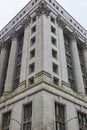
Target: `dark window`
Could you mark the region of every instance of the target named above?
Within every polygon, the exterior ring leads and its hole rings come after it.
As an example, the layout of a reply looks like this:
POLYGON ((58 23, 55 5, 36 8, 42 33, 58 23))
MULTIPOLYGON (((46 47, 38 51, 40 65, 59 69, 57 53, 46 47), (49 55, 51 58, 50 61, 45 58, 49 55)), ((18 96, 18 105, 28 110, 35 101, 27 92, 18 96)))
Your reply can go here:
POLYGON ((51 40, 52 44, 56 46, 56 39, 53 37, 51 37, 51 40))
POLYGON ((69 39, 66 34, 64 34, 64 38, 65 50, 66 57, 67 69, 68 76, 68 80, 72 89, 75 90, 74 76, 73 71, 72 58, 71 52, 71 48, 69 39))
POLYGON ((33 37, 31 40, 31 46, 35 44, 36 38, 37 37, 33 37))
POLYGON ((35 26, 31 28, 31 33, 37 32, 36 31, 36 26, 35 26))
POLYGON ((23 130, 31 130, 32 120, 32 103, 25 105, 24 108, 23 123, 23 130))
POLYGON ((56 85, 60 84, 59 83, 59 79, 55 77, 53 77, 53 83, 56 85))
POLYGON ((36 17, 35 15, 32 19, 32 23, 34 23, 36 21, 36 17))
POLYGON ((55 116, 56 126, 56 130, 65 130, 65 117, 64 106, 57 103, 55 103, 55 116))
POLYGON ((30 77, 32 78, 29 78, 28 82, 30 86, 31 85, 34 84, 34 77, 30 77))
POLYGON ((57 66, 54 62, 53 64, 53 72, 58 74, 58 64, 57 66))
POLYGON ((57 59, 57 51, 53 49, 52 50, 52 57, 56 59, 57 59))
POLYGON ((83 54, 83 50, 81 46, 79 45, 78 44, 78 49, 79 55, 80 63, 82 74, 84 85, 86 89, 87 85, 86 72, 85 63, 83 54))
POLYGON ((51 27, 51 32, 55 34, 56 34, 56 30, 52 25, 51 27))
POLYGON ((33 62, 30 66, 29 64, 29 74, 33 73, 35 68, 35 64, 33 62))
POLYGON ((51 22, 55 23, 55 18, 51 16, 51 22))
POLYGON ((3 114, 3 119, 2 126, 2 130, 9 130, 10 120, 11 116, 11 112, 6 112, 8 113, 3 114))
POLYGON ((79 130, 87 130, 87 114, 86 114, 79 112, 78 113, 78 118, 79 126, 79 130))
POLYGON ((34 49, 30 51, 30 59, 34 57, 35 57, 35 49, 34 49))

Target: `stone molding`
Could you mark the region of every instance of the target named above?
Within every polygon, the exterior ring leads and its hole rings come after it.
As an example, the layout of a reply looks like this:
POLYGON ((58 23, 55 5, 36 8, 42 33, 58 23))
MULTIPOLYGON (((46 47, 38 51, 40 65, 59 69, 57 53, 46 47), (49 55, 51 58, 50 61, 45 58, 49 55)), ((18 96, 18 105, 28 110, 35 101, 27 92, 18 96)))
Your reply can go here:
POLYGON ((63 29, 65 28, 66 24, 63 20, 61 16, 59 14, 56 19, 58 25, 63 29))
POLYGON ((50 14, 51 10, 47 7, 46 3, 40 3, 38 8, 36 10, 36 15, 39 17, 44 14, 47 18, 50 14))
POLYGON ((71 41, 76 41, 78 39, 78 35, 77 34, 74 30, 71 34, 70 39, 71 37, 71 41))

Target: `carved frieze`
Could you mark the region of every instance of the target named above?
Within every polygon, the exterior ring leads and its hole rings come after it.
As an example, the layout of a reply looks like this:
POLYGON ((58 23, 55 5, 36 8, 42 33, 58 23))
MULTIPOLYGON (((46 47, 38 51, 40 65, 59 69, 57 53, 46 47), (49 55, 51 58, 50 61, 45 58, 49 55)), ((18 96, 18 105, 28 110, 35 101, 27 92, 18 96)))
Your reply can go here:
POLYGON ((51 10, 47 7, 46 3, 40 3, 40 4, 36 11, 36 15, 39 17, 44 14, 44 15, 48 17, 50 14, 51 10))

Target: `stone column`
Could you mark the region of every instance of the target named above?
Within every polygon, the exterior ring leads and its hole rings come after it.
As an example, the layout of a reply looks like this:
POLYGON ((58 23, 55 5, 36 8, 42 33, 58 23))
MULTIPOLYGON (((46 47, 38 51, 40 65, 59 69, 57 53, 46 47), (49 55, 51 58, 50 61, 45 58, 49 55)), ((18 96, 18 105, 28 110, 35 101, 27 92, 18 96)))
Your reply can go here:
POLYGON ((31 19, 32 18, 28 17, 27 18, 24 22, 23 24, 24 28, 24 35, 23 46, 22 57, 21 66, 20 77, 20 81, 18 82, 23 83, 24 82, 25 84, 27 74, 27 70, 28 60, 28 53, 29 47, 30 33, 31 30, 30 29, 29 23, 30 24, 31 19))
POLYGON ((18 43, 16 34, 13 34, 12 37, 11 49, 10 54, 9 61, 8 65, 7 74, 5 85, 4 94, 7 94, 12 91, 13 87, 15 74, 16 64, 17 58, 16 60, 17 56, 17 50, 18 44, 16 43, 18 43))
MULTIPOLYGON (((64 38, 63 34, 63 30, 65 26, 65 23, 59 18, 61 17, 57 17, 57 20, 56 18, 58 25, 58 36, 60 51, 60 59, 61 73, 61 78, 63 82, 68 83, 68 79, 67 68, 66 58, 65 51, 64 38)), ((67 85, 68 85, 68 84, 67 83, 67 85)))
POLYGON ((87 45, 86 42, 83 48, 83 53, 85 65, 86 71, 86 75, 87 73, 87 45))
POLYGON ((3 42, 1 46, 0 60, 0 95, 2 92, 2 87, 5 87, 1 85, 3 85, 3 81, 4 77, 3 78, 4 74, 5 64, 6 63, 7 55, 7 49, 5 44, 3 42))
POLYGON ((85 95, 85 92, 83 80, 81 69, 79 56, 78 51, 76 39, 76 35, 72 34, 71 39, 71 45, 72 57, 74 70, 75 78, 77 90, 79 94, 84 95, 85 95))

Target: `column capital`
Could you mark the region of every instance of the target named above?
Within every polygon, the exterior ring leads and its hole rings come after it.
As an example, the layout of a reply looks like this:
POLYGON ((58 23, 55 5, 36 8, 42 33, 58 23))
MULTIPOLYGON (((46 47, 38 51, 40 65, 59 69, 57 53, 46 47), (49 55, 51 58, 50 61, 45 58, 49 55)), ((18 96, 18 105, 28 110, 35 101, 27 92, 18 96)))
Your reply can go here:
POLYGON ((66 24, 63 20, 61 16, 59 14, 56 19, 58 25, 63 29, 65 28, 66 24))
POLYGON ((83 45, 83 49, 87 51, 87 43, 86 41, 83 45))
POLYGON ((25 27, 29 26, 30 22, 31 22, 31 18, 30 15, 27 15, 27 17, 23 22, 21 25, 23 26, 21 27, 27 28, 25 27))
POLYGON ((18 33, 14 30, 10 35, 11 39, 17 39, 18 35, 18 33))
POLYGON ((72 41, 76 41, 78 37, 77 33, 74 31, 73 31, 70 36, 71 40, 72 41))
POLYGON ((38 8, 36 10, 36 15, 39 17, 44 14, 44 15, 48 17, 49 16, 51 11, 47 6, 47 4, 42 2, 43 3, 40 3, 38 8))

